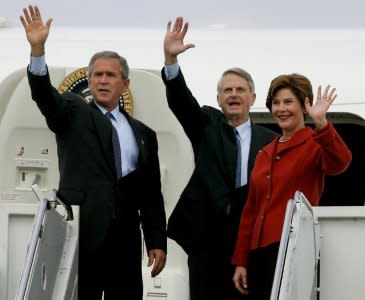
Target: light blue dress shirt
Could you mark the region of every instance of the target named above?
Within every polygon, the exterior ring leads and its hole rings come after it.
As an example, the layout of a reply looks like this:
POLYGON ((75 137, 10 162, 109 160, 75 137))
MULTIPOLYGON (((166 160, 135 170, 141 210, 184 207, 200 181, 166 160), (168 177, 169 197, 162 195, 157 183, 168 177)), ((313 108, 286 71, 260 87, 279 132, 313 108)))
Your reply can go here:
MULTIPOLYGON (((124 115, 119 111, 119 106, 110 112, 114 118, 111 118, 112 125, 116 128, 118 135, 119 140, 121 147, 122 176, 124 176, 136 169, 138 162, 138 158, 139 150, 134 133, 128 121, 124 115)), ((96 102, 94 102, 104 115, 106 114, 107 110, 96 102)))
POLYGON ((236 127, 235 127, 238 132, 239 137, 241 145, 241 186, 246 185, 248 180, 247 176, 248 170, 248 160, 250 147, 251 139, 251 123, 250 118, 249 120, 242 124, 236 127))

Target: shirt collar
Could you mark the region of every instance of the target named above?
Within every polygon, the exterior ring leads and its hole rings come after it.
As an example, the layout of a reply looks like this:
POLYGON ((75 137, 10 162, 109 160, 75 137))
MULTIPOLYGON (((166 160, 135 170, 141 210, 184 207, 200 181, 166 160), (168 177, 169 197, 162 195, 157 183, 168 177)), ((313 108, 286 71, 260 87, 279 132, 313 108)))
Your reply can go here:
MULTIPOLYGON (((109 111, 95 101, 94 102, 95 104, 104 115, 109 111)), ((115 119, 116 120, 117 120, 117 116, 119 111, 119 107, 118 106, 116 107, 111 111, 110 112, 113 116, 115 119)))
POLYGON ((251 122, 249 118, 245 123, 238 125, 240 126, 235 127, 235 128, 237 131, 240 137, 240 138, 244 137, 247 132, 249 131, 251 127, 251 122))

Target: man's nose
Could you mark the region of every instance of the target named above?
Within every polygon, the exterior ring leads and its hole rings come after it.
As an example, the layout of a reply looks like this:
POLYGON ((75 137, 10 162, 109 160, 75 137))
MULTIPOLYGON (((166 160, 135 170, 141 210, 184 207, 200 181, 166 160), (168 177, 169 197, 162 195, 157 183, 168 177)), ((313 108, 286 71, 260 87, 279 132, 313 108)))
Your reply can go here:
POLYGON ((107 78, 106 74, 103 74, 100 78, 100 82, 104 83, 107 82, 107 78))
POLYGON ((231 92, 231 96, 237 96, 238 94, 238 89, 236 88, 232 88, 231 92))

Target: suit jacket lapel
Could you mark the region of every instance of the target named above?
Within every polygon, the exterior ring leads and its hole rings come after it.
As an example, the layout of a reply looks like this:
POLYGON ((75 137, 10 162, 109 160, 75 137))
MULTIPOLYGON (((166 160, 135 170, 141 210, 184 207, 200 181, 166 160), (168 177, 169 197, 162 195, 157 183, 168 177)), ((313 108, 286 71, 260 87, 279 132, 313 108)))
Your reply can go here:
POLYGON ((249 152, 247 176, 250 178, 251 171, 252 171, 257 153, 262 149, 263 145, 259 143, 260 140, 264 140, 260 137, 260 133, 257 129, 256 125, 251 120, 251 143, 249 152))
POLYGON ((222 168, 226 174, 225 175, 228 179, 234 183, 235 179, 237 159, 237 147, 235 138, 232 126, 224 122, 220 129, 219 135, 221 135, 220 139, 222 142, 222 147, 223 155, 219 155, 218 157, 221 157, 225 160, 222 162, 225 166, 222 168))
POLYGON ((112 130, 110 121, 104 116, 100 110, 95 104, 94 102, 90 102, 89 105, 94 109, 96 113, 92 119, 94 123, 95 131, 96 131, 99 142, 104 153, 104 156, 107 161, 108 165, 113 169, 115 168, 114 163, 114 159, 112 146, 111 139, 112 141, 111 133, 112 135, 112 130))

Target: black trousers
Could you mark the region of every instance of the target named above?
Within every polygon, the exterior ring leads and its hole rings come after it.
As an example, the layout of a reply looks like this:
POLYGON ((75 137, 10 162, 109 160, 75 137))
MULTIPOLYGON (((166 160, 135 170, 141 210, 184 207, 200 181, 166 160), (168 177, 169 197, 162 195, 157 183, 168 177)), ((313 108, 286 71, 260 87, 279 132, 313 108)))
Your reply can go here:
POLYGON ((235 287, 233 281, 233 277, 235 270, 235 266, 230 262, 232 257, 236 242, 241 213, 247 196, 247 186, 243 186, 233 191, 230 204, 230 212, 222 211, 220 215, 215 215, 208 221, 206 234, 197 240, 203 241, 201 247, 194 253, 188 256, 190 294, 190 300, 210 300, 214 299, 231 300, 247 299, 247 296, 241 294, 235 287))
POLYGON ((134 233, 135 237, 132 243, 121 234, 116 223, 112 223, 107 239, 99 248, 92 251, 80 249, 79 260, 79 287, 78 291, 80 300, 100 300, 104 291, 104 300, 142 300, 143 296, 143 289, 141 263, 141 254, 140 239, 141 241, 140 233, 134 233))
POLYGON ((279 247, 280 243, 271 244, 266 247, 261 248, 254 250, 250 251, 250 257, 247 276, 249 293, 249 300, 269 300, 271 295, 272 286, 275 273, 276 264, 279 247))
POLYGON ((189 277, 190 295, 190 300, 211 300, 215 299, 230 300, 246 299, 244 295, 240 294, 236 289, 232 280, 235 268, 230 262, 230 258, 222 259, 222 257, 218 257, 212 253, 207 253, 205 254, 188 256, 189 277))
POLYGON ((226 215, 216 220, 216 224, 212 224, 213 231, 212 234, 206 241, 204 249, 188 256, 190 295, 190 300, 210 300, 214 299, 231 300, 246 299, 245 295, 242 295, 235 287, 233 281, 233 277, 235 270, 235 266, 231 264, 231 259, 235 245, 237 233, 237 220, 230 215, 226 215))

